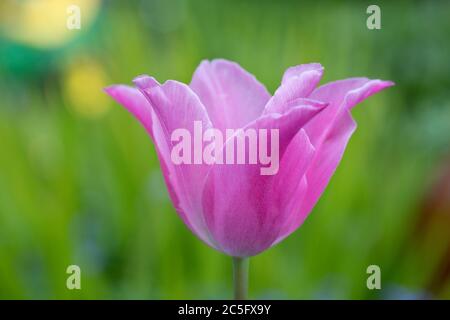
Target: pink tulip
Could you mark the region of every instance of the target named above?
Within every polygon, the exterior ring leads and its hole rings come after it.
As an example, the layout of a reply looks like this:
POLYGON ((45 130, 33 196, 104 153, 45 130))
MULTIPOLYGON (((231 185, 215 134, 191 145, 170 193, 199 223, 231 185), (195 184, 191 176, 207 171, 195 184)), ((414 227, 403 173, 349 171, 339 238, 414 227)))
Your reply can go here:
POLYGON ((234 62, 220 60, 203 61, 196 70, 189 86, 171 79, 161 85, 153 77, 141 76, 134 79, 135 88, 124 85, 114 85, 107 88, 106 92, 127 109, 141 122, 154 142, 169 193, 178 214, 191 231, 210 246, 233 257, 246 257, 255 255, 280 242, 301 225, 319 199, 341 159, 348 141, 356 127, 350 112, 354 106, 373 94, 394 84, 388 81, 353 78, 333 82, 317 87, 323 73, 323 67, 316 63, 300 65, 286 69, 281 84, 273 96, 251 75, 234 62), (279 169, 276 175, 260 175, 259 165, 175 164, 171 161, 170 152, 172 147, 171 132, 178 128, 186 128, 192 132, 194 121, 200 121, 204 128, 234 129, 238 128, 279 129, 279 169))
POLYGON ((219 59, 211 61, 203 61, 195 72, 189 86, 171 79, 161 85, 152 77, 144 75, 134 79, 135 88, 124 85, 114 85, 106 88, 106 92, 135 116, 145 128, 155 144, 167 186, 177 212, 193 233, 210 246, 231 256, 244 257, 255 255, 278 243, 298 228, 309 214, 327 185, 341 159, 347 143, 356 126, 349 112, 354 106, 373 94, 394 84, 388 81, 353 78, 332 82, 316 88, 323 73, 323 67, 316 63, 299 65, 287 69, 283 76, 281 85, 272 97, 260 82, 234 62, 219 59), (201 121, 204 128, 216 127, 222 130, 233 128, 278 128, 280 133, 280 169, 276 175, 261 175, 254 165, 239 165, 173 164, 170 157, 171 141, 171 132, 178 128, 192 129, 194 121, 201 121))

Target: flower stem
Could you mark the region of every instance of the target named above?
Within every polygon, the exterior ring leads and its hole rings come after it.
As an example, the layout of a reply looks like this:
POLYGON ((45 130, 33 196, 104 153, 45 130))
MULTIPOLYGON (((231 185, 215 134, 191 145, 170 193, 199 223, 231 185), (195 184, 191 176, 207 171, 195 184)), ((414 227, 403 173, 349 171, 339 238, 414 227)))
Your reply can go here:
POLYGON ((244 300, 247 298, 248 284, 248 276, 249 258, 233 257, 233 268, 234 290, 234 300, 244 300))

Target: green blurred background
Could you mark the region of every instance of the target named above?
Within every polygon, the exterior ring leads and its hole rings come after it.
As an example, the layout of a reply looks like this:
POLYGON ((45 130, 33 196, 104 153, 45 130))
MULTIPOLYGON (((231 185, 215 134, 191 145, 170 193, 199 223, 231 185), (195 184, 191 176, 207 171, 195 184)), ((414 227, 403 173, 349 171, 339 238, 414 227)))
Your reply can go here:
POLYGON ((220 57, 236 61, 256 76, 272 92, 277 88, 284 70, 289 66, 309 62, 321 62, 325 67, 324 82, 355 76, 388 79, 396 82, 396 86, 369 99, 353 111, 359 127, 349 144, 342 162, 322 198, 302 227, 282 243, 250 260, 250 298, 311 299, 357 299, 450 298, 450 41, 450 1, 375 1, 381 8, 382 30, 368 30, 366 8, 374 1, 193 1, 171 0, 131 1, 58 0, 24 1, 4 0, 0 7, 0 298, 83 299, 162 299, 231 298, 231 259, 209 248, 192 235, 177 216, 169 200, 152 143, 144 130, 130 114, 101 91, 103 87, 113 83, 130 83, 132 78, 145 72, 160 80, 175 79, 188 82, 200 60, 220 57), (81 7, 81 30, 66 30, 66 8, 71 3, 81 7), (372 264, 380 265, 382 275, 382 290, 368 290, 366 268, 372 264), (79 264, 82 273, 81 290, 68 291, 66 267, 79 264))

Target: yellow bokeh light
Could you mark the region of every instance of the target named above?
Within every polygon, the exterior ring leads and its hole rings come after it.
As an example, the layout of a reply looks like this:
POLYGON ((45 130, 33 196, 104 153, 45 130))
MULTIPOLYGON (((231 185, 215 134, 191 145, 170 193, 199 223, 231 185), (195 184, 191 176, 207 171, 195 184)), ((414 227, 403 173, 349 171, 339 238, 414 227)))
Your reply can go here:
POLYGON ((99 64, 92 60, 87 59, 83 59, 74 63, 73 63, 67 68, 64 80, 64 93, 70 110, 79 115, 88 118, 97 118, 103 115, 108 109, 109 105, 107 97, 103 90, 103 89, 107 84, 107 79, 103 70, 99 64))

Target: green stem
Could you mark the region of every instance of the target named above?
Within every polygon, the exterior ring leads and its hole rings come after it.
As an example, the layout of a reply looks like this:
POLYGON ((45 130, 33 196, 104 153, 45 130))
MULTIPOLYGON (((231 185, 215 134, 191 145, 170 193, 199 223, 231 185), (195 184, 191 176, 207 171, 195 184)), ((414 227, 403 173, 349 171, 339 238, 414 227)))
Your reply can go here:
POLYGON ((249 259, 247 258, 233 257, 233 268, 234 290, 234 300, 244 300, 247 298, 248 284, 248 275, 249 259))

